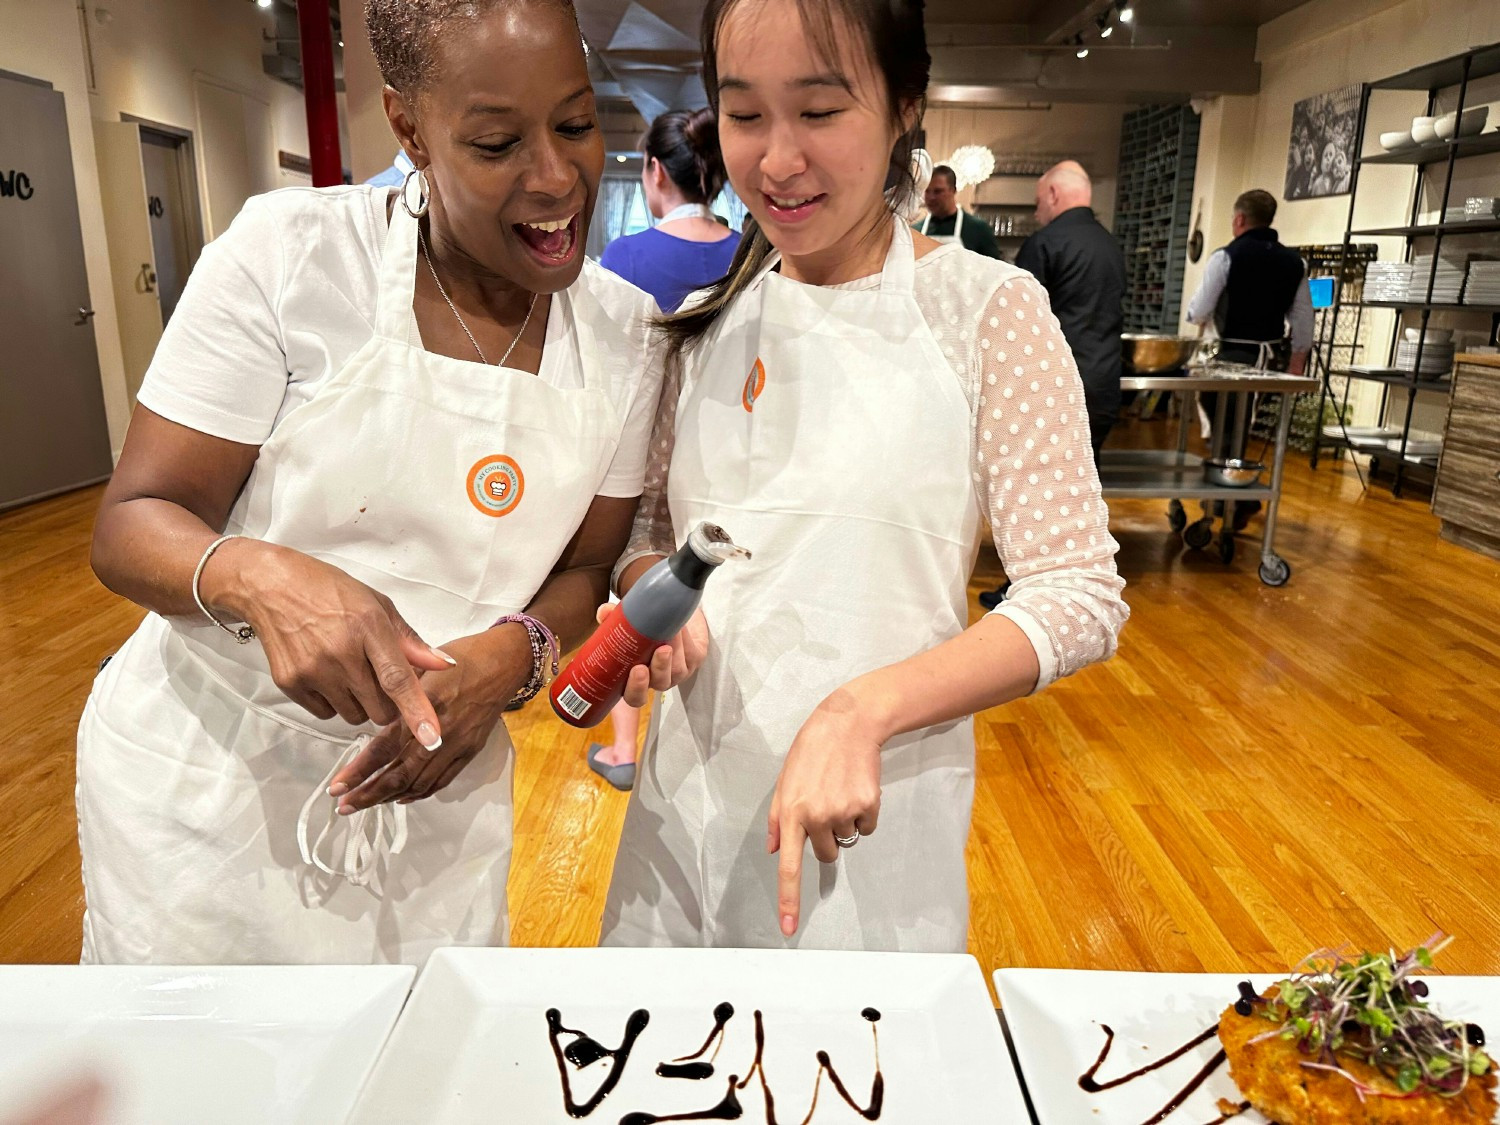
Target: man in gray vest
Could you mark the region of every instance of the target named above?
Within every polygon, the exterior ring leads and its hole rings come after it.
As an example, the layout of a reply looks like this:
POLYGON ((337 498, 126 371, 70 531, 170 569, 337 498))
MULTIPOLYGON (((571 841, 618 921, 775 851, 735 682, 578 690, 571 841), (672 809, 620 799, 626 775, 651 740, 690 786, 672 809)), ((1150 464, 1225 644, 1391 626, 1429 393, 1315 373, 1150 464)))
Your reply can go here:
MULTIPOLYGON (((1234 240, 1210 256, 1197 291, 1188 305, 1187 319, 1200 326, 1212 321, 1220 341, 1220 360, 1304 375, 1313 340, 1314 315, 1304 262, 1295 251, 1282 245, 1272 224, 1278 204, 1270 193, 1256 189, 1245 192, 1235 200, 1232 227, 1234 240)), ((1226 421, 1227 434, 1213 436, 1222 456, 1243 457, 1252 420, 1249 400, 1244 401, 1238 418, 1226 421)), ((1262 505, 1257 501, 1236 504, 1234 530, 1241 530, 1262 505)), ((1218 394, 1206 393, 1200 397, 1210 420, 1217 418, 1218 394)))

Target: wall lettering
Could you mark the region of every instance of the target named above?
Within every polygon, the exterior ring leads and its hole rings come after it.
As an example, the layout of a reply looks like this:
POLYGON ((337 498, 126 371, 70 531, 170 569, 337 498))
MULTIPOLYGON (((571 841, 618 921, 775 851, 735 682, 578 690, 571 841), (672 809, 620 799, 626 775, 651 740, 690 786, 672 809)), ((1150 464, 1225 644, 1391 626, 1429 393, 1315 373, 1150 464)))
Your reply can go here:
POLYGON ((161 197, 152 195, 150 198, 148 206, 149 215, 154 218, 159 218, 164 216, 164 205, 161 197))

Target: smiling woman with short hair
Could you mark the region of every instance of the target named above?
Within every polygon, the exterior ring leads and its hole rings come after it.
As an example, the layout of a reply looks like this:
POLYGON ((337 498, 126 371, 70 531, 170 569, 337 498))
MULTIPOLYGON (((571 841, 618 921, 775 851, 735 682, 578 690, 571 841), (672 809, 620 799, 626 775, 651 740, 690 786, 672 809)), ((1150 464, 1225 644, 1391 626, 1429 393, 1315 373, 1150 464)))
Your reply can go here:
POLYGON ((401 188, 286 189, 253 199, 199 262, 149 370, 122 457, 99 514, 92 561, 103 582, 152 612, 98 679, 79 729, 78 804, 86 897, 85 961, 174 963, 420 961, 441 944, 504 944, 511 833, 511 747, 501 712, 539 690, 557 651, 589 630, 636 510, 659 379, 646 365, 649 298, 582 257, 605 156, 575 14, 559 0, 367 0, 367 15, 393 130, 415 168, 401 188))

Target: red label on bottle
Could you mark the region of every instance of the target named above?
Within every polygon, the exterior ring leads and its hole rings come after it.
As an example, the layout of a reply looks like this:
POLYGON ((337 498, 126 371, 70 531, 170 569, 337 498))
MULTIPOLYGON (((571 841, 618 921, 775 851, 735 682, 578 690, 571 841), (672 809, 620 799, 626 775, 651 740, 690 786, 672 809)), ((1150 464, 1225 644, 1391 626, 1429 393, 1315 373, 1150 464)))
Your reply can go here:
POLYGON ((552 685, 549 697, 558 716, 571 725, 587 728, 597 725, 621 698, 631 669, 637 665, 646 663, 661 643, 637 631, 626 618, 622 606, 617 605, 580 649, 574 659, 552 685))

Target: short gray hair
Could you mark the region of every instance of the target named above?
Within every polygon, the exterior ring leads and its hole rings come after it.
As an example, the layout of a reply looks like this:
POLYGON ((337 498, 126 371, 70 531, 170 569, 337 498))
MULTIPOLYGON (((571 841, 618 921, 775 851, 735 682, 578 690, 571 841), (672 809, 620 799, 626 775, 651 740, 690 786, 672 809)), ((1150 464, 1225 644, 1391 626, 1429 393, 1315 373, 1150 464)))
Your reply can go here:
MULTIPOLYGON (((435 76, 433 48, 440 35, 456 24, 474 21, 505 5, 519 0, 364 0, 364 15, 372 50, 385 83, 403 94, 413 93, 429 85, 435 76)), ((576 23, 577 19, 572 0, 544 0, 567 11, 576 23)))

